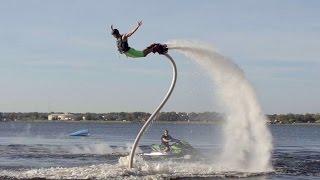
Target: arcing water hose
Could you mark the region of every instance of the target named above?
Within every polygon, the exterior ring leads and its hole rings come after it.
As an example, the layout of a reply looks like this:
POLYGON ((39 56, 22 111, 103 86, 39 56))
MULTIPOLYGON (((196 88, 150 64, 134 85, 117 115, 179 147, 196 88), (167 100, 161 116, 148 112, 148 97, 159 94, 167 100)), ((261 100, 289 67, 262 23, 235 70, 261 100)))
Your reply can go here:
POLYGON ((143 126, 139 132, 134 142, 132 149, 130 153, 129 162, 129 168, 132 168, 133 166, 133 161, 136 149, 140 139, 146 129, 155 117, 160 111, 167 101, 172 93, 173 90, 175 86, 177 77, 177 70, 176 65, 173 59, 168 53, 162 55, 166 56, 169 59, 172 65, 173 74, 171 84, 169 90, 168 90, 166 95, 160 104, 155 110, 143 126))

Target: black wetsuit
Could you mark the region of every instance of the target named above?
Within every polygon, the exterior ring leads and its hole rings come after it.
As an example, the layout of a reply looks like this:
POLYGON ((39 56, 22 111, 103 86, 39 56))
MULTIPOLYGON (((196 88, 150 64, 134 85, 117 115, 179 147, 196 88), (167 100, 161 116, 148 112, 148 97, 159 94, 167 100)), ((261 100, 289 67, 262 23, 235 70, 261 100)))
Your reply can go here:
POLYGON ((119 38, 117 38, 117 44, 118 50, 121 54, 127 52, 130 48, 126 39, 125 42, 122 38, 122 36, 119 38))
POLYGON ((162 135, 161 137, 161 141, 162 145, 163 145, 168 148, 170 148, 169 142, 166 142, 162 139, 164 139, 169 141, 173 139, 170 135, 162 135))

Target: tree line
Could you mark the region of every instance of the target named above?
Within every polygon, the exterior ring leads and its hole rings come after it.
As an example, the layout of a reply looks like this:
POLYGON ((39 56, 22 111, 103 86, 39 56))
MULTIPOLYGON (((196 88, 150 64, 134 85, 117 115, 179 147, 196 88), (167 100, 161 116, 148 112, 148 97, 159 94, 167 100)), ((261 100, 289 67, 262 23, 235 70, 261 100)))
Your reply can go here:
MULTIPOLYGON (((74 121, 90 120, 103 121, 124 121, 133 122, 146 121, 151 114, 144 112, 112 112, 108 113, 72 113, 74 121)), ((159 121, 167 121, 204 122, 221 122, 224 118, 224 114, 215 112, 193 112, 189 113, 183 112, 162 112, 157 115, 156 120, 159 121)), ((287 114, 278 114, 266 115, 269 123, 278 124, 306 123, 320 123, 320 113, 314 114, 294 114, 291 113, 287 114)), ((48 113, 38 112, 0 112, 0 121, 17 121, 40 120, 48 120, 48 115, 53 114, 64 114, 61 112, 52 112, 48 113)))
POLYGON ((302 123, 320 123, 320 113, 314 114, 307 113, 305 114, 294 114, 291 113, 287 114, 279 114, 267 115, 268 118, 270 123, 279 124, 285 124, 302 123))
MULTIPOLYGON (((146 121, 151 114, 144 112, 111 112, 109 113, 72 113, 73 119, 71 120, 78 121, 84 120, 109 121, 133 121, 131 122, 140 121, 146 121)), ((223 115, 219 113, 213 112, 203 112, 199 113, 191 112, 193 113, 179 112, 160 112, 156 117, 156 121, 219 121, 223 119, 223 115)), ((61 112, 52 112, 48 113, 34 112, 0 112, 0 121, 21 121, 26 120, 24 121, 33 120, 48 120, 48 116, 51 114, 64 114, 61 112)), ((58 120, 57 118, 53 120, 58 120)))

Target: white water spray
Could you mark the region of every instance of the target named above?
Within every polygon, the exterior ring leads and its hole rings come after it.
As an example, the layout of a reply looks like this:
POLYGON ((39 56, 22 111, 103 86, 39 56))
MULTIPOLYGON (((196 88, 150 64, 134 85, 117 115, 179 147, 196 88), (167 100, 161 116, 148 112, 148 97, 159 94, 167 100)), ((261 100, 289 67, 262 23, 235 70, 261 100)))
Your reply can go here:
POLYGON ((168 43, 169 49, 174 49, 191 59, 206 69, 217 86, 218 98, 222 106, 226 112, 226 120, 224 128, 224 146, 221 155, 221 164, 235 171, 267 171, 271 170, 270 158, 272 147, 272 139, 266 123, 266 119, 262 111, 253 89, 243 72, 237 65, 230 60, 216 52, 212 47, 202 43, 186 41, 172 41, 168 43))

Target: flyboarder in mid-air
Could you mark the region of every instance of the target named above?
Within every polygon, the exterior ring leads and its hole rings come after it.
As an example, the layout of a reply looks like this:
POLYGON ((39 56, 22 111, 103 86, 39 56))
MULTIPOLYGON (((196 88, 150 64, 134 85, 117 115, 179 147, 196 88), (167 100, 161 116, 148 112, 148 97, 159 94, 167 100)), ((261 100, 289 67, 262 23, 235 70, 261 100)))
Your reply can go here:
POLYGON ((111 25, 112 35, 116 38, 117 42, 118 51, 122 54, 124 54, 128 57, 137 58, 146 57, 149 53, 153 52, 154 53, 164 54, 167 53, 168 49, 166 45, 155 43, 151 45, 142 51, 140 51, 130 47, 128 44, 128 38, 132 36, 139 28, 142 24, 142 21, 139 21, 137 25, 133 30, 128 33, 124 34, 120 34, 119 30, 113 28, 113 25, 111 25))

